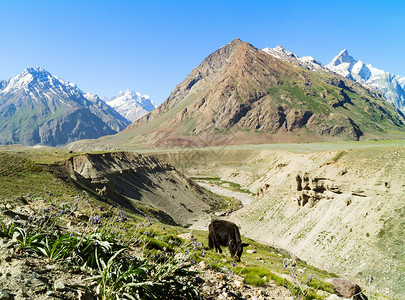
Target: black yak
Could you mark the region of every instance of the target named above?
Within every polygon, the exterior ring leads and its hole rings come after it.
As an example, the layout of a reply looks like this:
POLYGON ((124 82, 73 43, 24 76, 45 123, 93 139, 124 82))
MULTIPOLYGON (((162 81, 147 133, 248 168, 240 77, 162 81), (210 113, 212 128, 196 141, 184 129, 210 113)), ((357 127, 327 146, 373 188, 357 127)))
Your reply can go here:
POLYGON ((237 226, 233 223, 228 221, 220 220, 215 220, 211 222, 208 228, 209 230, 209 249, 215 247, 216 251, 222 252, 221 246, 227 246, 229 249, 231 255, 235 260, 239 262, 243 251, 243 247, 249 245, 242 242, 241 239, 239 230, 237 226))

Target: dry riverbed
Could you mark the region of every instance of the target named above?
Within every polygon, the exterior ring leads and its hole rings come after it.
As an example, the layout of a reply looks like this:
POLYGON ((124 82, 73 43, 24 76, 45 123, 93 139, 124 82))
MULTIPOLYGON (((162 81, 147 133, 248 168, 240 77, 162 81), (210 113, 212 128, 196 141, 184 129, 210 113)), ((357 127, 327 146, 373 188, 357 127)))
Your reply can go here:
POLYGON ((205 181, 197 181, 195 182, 204 188, 214 193, 222 196, 231 197, 241 202, 243 206, 250 204, 254 201, 254 197, 253 196, 246 193, 231 190, 231 189, 224 187, 219 186, 215 184, 205 181))

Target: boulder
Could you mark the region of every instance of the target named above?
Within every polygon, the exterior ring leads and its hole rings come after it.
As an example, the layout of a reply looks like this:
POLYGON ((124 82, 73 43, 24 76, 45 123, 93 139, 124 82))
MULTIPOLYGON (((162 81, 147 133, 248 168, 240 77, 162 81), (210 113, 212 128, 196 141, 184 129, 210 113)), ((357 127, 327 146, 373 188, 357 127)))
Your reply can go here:
POLYGON ((338 295, 347 298, 349 298, 354 297, 351 299, 356 300, 367 300, 367 297, 361 292, 361 288, 356 283, 344 278, 332 278, 328 280, 327 280, 333 287, 335 291, 338 295))

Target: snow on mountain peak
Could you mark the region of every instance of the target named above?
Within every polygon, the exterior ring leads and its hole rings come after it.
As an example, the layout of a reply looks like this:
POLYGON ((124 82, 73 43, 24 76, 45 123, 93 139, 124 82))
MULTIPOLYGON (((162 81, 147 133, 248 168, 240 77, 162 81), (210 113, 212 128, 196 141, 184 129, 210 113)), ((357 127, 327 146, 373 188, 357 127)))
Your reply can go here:
POLYGON ((348 49, 344 49, 327 65, 331 67, 333 66, 337 66, 343 63, 354 64, 356 63, 356 60, 352 57, 350 56, 348 51, 346 50, 348 49))
POLYGON ((0 92, 1 94, 12 93, 22 90, 27 94, 34 93, 38 93, 40 90, 43 94, 46 90, 47 91, 52 94, 64 95, 68 97, 74 94, 78 95, 78 94, 82 93, 75 84, 63 80, 51 74, 46 70, 41 67, 37 66, 38 67, 31 67, 27 68, 22 72, 13 78, 11 78, 0 92))
POLYGON ((121 91, 114 97, 113 97, 105 102, 112 107, 117 111, 123 116, 133 122, 158 106, 152 101, 148 95, 143 95, 139 92, 126 90, 127 91, 121 91))
POLYGON ((39 66, 36 67, 30 67, 26 68, 23 72, 24 74, 24 72, 32 74, 44 73, 48 74, 50 73, 41 67, 39 66))
POLYGON ((375 68, 369 63, 365 64, 360 60, 353 59, 345 48, 326 66, 326 68, 342 76, 381 91, 386 99, 391 102, 397 107, 403 111, 405 111, 405 77, 394 75, 392 75, 386 71, 375 68))
POLYGON ((275 48, 264 48, 262 51, 273 56, 274 57, 279 59, 305 68, 309 70, 313 70, 322 71, 324 70, 322 63, 321 63, 310 56, 305 56, 301 58, 297 55, 287 50, 278 44, 275 48))

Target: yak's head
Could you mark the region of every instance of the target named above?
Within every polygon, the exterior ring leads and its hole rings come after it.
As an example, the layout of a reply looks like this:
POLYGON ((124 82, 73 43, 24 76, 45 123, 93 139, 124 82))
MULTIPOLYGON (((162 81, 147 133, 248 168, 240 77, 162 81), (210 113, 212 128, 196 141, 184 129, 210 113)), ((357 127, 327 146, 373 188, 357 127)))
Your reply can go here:
POLYGON ((230 240, 229 243, 229 248, 231 255, 235 260, 235 261, 239 262, 243 251, 243 247, 249 246, 249 244, 241 242, 242 241, 236 242, 234 240, 230 240))

